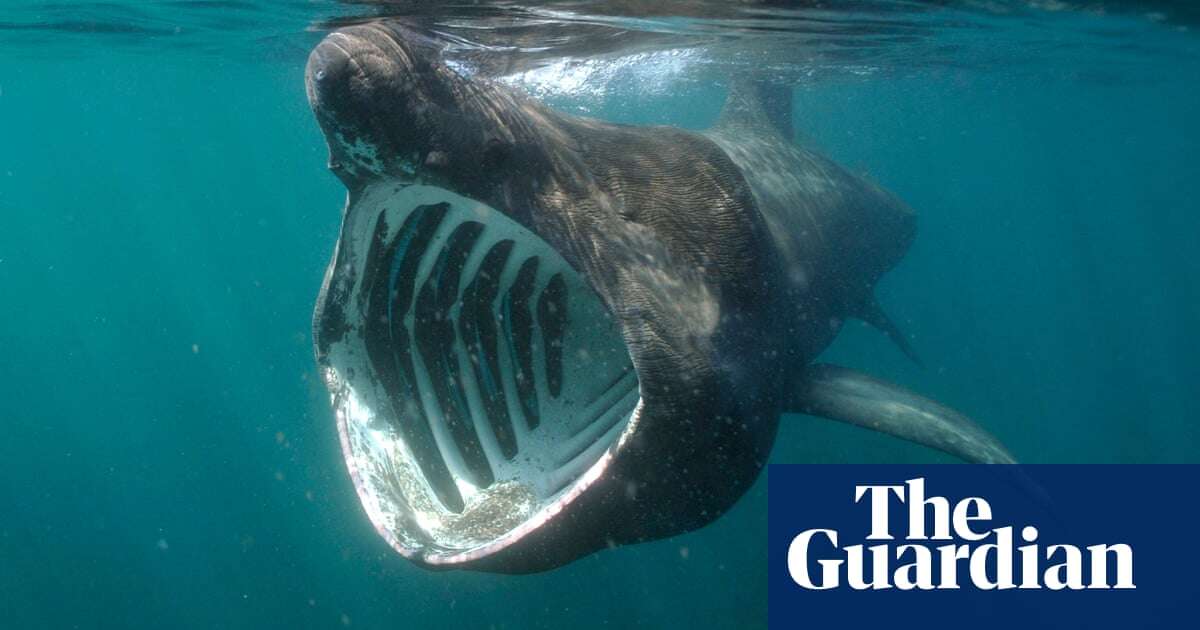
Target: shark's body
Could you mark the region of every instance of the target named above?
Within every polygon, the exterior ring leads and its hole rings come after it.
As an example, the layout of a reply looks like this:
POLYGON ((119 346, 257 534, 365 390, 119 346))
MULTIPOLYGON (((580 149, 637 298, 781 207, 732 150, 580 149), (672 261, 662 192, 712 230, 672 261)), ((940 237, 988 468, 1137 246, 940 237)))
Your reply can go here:
POLYGON ((805 411, 882 430, 978 461, 1012 461, 1001 446, 962 415, 892 386, 839 367, 811 365, 848 317, 866 318, 908 349, 871 296, 874 283, 901 258, 915 232, 912 212, 892 196, 789 140, 790 109, 753 84, 734 91, 719 124, 703 135, 668 127, 632 127, 567 116, 507 88, 461 75, 442 61, 437 45, 398 25, 373 24, 332 33, 313 53, 308 68, 309 98, 330 144, 331 164, 350 190, 342 232, 314 317, 317 354, 333 395, 344 452, 365 509, 380 533, 402 554, 428 566, 517 572, 549 569, 606 546, 660 538, 703 526, 738 500, 765 465, 783 412, 805 411))

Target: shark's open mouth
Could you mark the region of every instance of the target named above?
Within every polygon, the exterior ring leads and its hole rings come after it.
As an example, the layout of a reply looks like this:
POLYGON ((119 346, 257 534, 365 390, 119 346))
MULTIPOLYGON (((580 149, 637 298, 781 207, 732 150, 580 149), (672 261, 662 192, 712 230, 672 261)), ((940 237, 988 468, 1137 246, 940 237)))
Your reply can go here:
POLYGON ((344 454, 365 509, 379 532, 401 553, 430 563, 449 564, 482 557, 537 528, 596 479, 607 463, 610 451, 640 409, 638 381, 618 326, 589 284, 547 243, 497 210, 437 187, 380 182, 360 192, 348 208, 342 234, 318 312, 320 360, 333 397, 344 454))

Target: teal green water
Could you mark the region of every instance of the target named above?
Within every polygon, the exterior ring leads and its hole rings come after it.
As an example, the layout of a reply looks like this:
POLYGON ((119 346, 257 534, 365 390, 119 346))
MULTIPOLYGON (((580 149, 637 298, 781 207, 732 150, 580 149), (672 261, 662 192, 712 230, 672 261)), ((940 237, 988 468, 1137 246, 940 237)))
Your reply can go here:
MULTIPOLYGON (((5 627, 206 628, 327 627, 754 627, 766 624, 765 485, 761 481, 731 512, 707 529, 667 541, 607 551, 548 574, 518 577, 424 571, 399 558, 378 538, 360 509, 342 462, 327 396, 316 376, 309 329, 312 305, 336 236, 343 188, 324 168, 325 150, 304 98, 302 71, 310 33, 257 49, 241 37, 236 54, 76 35, 55 50, 47 40, 19 38, 0 48, 0 371, 0 607, 5 627)), ((816 79, 797 86, 796 128, 835 159, 892 189, 921 214, 915 248, 881 286, 881 299, 914 339, 929 368, 919 370, 870 328, 849 326, 827 357, 894 381, 968 411, 1029 462, 1200 462, 1200 258, 1197 254, 1200 187, 1200 56, 1193 32, 1169 23, 1136 29, 1138 39, 1102 37, 1119 19, 1093 16, 1084 26, 1100 32, 1097 48, 1036 60, 995 48, 985 64, 898 64, 899 71, 816 79)), ((724 91, 711 81, 690 79, 646 95, 626 81, 585 102, 558 94, 555 103, 610 119, 703 127, 715 117, 724 91)), ((912 462, 949 460, 920 447, 811 418, 789 415, 781 431, 773 462, 912 462)))

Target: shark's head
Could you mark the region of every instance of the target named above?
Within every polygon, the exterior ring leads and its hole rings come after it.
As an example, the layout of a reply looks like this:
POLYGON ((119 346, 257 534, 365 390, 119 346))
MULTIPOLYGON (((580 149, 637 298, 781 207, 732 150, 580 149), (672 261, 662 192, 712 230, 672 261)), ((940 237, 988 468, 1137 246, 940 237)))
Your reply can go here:
POLYGON ((445 62, 437 43, 401 26, 370 23, 330 34, 310 56, 307 72, 308 97, 329 145, 330 164, 350 193, 338 246, 313 317, 318 359, 333 397, 343 451, 364 507, 380 534, 400 553, 425 565, 522 572, 553 567, 600 548, 679 533, 712 521, 741 495, 764 463, 778 421, 777 378, 760 367, 774 361, 769 316, 762 307, 770 282, 749 190, 714 144, 673 129, 639 130, 568 118, 506 88, 461 74, 445 62))
POLYGON ((527 193, 529 178, 512 176, 540 169, 539 163, 547 159, 525 118, 526 108, 515 103, 507 92, 468 78, 442 60, 439 43, 401 26, 383 22, 343 29, 326 37, 311 54, 305 76, 309 100, 328 141, 331 169, 352 191, 382 177, 404 182, 440 185, 477 198, 491 199, 515 186, 527 193))

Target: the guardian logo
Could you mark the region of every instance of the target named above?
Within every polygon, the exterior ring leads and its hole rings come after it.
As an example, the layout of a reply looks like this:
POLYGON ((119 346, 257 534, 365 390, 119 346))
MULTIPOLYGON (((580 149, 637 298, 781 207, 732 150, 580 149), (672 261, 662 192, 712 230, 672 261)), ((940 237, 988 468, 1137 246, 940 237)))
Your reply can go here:
POLYGON ((806 590, 829 590, 846 585, 855 590, 899 589, 904 590, 958 589, 965 586, 984 590, 999 589, 1133 589, 1133 548, 1127 544, 1094 544, 1083 549, 1071 544, 1038 544, 1039 529, 1032 525, 1021 527, 1018 535, 1012 526, 988 528, 993 513, 987 500, 979 497, 969 497, 952 505, 946 497, 925 495, 925 478, 913 478, 900 485, 855 485, 854 503, 869 502, 871 517, 867 541, 896 541, 889 525, 889 510, 907 506, 907 529, 902 544, 887 542, 867 546, 857 544, 839 547, 839 531, 831 529, 809 529, 793 537, 787 551, 787 569, 793 581, 806 590), (949 541, 936 545, 932 541, 949 541))

